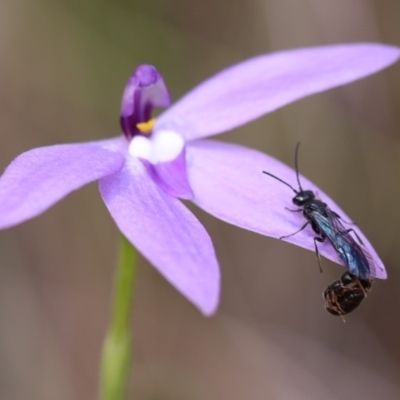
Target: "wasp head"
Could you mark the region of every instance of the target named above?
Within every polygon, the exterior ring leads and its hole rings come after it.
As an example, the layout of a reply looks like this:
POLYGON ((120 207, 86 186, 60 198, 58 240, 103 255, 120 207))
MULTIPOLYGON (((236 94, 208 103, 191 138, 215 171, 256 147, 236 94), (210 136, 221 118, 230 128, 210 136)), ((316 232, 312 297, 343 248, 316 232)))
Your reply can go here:
POLYGON ((292 201, 295 205, 300 207, 305 205, 307 203, 315 199, 315 195, 313 191, 309 190, 303 190, 299 192, 298 192, 295 197, 293 197, 292 201))

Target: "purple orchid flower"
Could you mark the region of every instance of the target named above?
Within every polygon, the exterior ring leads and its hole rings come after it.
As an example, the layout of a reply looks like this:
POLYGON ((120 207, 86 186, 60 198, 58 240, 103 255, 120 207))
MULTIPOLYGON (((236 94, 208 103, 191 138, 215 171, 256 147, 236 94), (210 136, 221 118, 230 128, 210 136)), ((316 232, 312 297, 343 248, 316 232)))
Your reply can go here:
MULTIPOLYGON (((177 198, 189 199, 208 212, 225 221, 268 236, 278 237, 295 232, 303 222, 302 217, 285 211, 292 198, 289 188, 261 173, 266 170, 295 185, 295 171, 269 156, 241 146, 202 139, 234 128, 303 97, 351 82, 381 70, 397 60, 400 52, 397 47, 375 44, 351 44, 290 50, 255 57, 226 69, 202 83, 154 120, 152 116, 153 109, 169 107, 171 100, 163 78, 153 66, 140 65, 128 82, 123 95, 120 122, 124 135, 107 140, 74 144, 65 144, 34 149, 20 155, 7 168, 0 180, 0 228, 7 228, 37 216, 69 193, 99 178, 100 193, 111 215, 121 231, 167 280, 206 315, 212 314, 217 307, 220 287, 219 268, 210 237, 197 219, 177 198)), ((286 240, 313 251, 312 229, 307 229, 286 240)), ((373 277, 386 278, 384 266, 366 238, 360 235, 374 259, 373 277)), ((302 176, 303 187, 317 191, 322 199, 344 218, 349 218, 329 198, 302 176)), ((326 243, 320 246, 321 255, 342 264, 336 252, 326 243)))

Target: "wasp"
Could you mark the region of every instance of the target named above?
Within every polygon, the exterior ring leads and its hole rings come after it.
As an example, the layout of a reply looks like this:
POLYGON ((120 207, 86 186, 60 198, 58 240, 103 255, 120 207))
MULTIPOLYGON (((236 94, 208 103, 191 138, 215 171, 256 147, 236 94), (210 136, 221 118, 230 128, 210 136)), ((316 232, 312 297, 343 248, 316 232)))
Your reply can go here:
POLYGON ((353 228, 348 229, 344 226, 341 218, 337 213, 330 209, 328 205, 316 197, 315 193, 311 190, 304 190, 301 185, 298 166, 298 152, 300 143, 298 143, 295 152, 295 169, 297 182, 299 189, 297 190, 292 186, 278 177, 268 172, 263 171, 264 174, 268 175, 289 187, 296 194, 292 199, 293 204, 299 208, 295 210, 287 210, 294 212, 302 212, 306 221, 300 229, 289 235, 280 237, 280 239, 288 238, 300 232, 310 225, 316 235, 313 239, 314 240, 315 250, 320 270, 322 271, 319 252, 317 243, 325 242, 327 239, 338 254, 340 258, 351 274, 363 280, 369 280, 371 268, 373 264, 372 258, 366 250, 362 246, 363 242, 353 228), (359 243, 354 238, 351 233, 355 235, 359 243))

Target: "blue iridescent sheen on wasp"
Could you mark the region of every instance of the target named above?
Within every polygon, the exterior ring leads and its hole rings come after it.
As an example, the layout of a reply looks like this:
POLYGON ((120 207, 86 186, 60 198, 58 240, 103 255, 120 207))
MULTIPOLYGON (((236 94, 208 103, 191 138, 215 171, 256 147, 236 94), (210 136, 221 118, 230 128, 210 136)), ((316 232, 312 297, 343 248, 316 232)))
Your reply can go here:
POLYGON ((341 217, 329 208, 327 204, 316 198, 315 193, 310 190, 303 190, 299 179, 298 162, 297 163, 298 156, 299 142, 296 147, 295 156, 295 162, 296 176, 299 190, 294 189, 291 185, 271 173, 264 171, 263 172, 284 184, 293 190, 295 195, 291 201, 300 208, 296 210, 287 210, 295 212, 302 212, 306 220, 303 226, 297 231, 287 236, 284 236, 279 239, 287 238, 296 234, 303 230, 310 224, 316 235, 314 239, 315 250, 321 272, 322 271, 319 252, 317 242, 322 243, 327 239, 336 251, 342 261, 346 266, 351 274, 361 279, 366 280, 370 279, 371 266, 374 264, 372 258, 366 250, 362 247, 363 243, 353 228, 348 229, 343 225, 341 217), (354 238, 351 233, 355 235, 359 243, 354 238))

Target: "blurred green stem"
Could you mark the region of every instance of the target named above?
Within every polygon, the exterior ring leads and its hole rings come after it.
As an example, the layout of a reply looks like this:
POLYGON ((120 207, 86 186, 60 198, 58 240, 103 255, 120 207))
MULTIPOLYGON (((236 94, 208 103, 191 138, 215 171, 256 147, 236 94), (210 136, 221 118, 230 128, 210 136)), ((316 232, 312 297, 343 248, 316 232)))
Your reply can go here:
POLYGON ((119 262, 116 284, 116 290, 111 325, 107 334, 103 347, 100 383, 100 400, 123 400, 127 398, 127 392, 131 362, 131 345, 130 320, 132 301, 133 288, 135 278, 137 254, 135 249, 128 241, 125 237, 121 238, 119 262))

